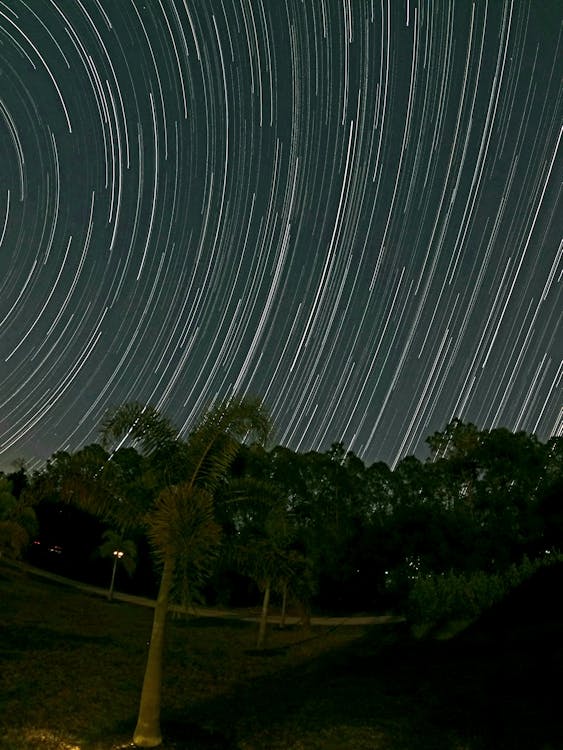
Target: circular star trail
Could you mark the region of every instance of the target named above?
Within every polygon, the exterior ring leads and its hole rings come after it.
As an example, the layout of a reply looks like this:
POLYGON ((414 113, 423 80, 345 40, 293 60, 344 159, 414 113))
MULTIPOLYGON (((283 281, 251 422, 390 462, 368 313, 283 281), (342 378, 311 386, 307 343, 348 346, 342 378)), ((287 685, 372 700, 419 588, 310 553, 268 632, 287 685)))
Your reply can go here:
POLYGON ((6 467, 15 456, 38 459, 94 441, 106 408, 132 399, 158 406, 186 434, 203 408, 217 398, 249 393, 264 397, 277 424, 276 442, 301 450, 321 450, 338 440, 369 462, 382 459, 392 464, 408 453, 421 453, 424 437, 457 416, 484 429, 499 426, 536 433, 543 439, 562 432, 561 239, 562 18, 558 3, 514 0, 476 2, 359 0, 5 0, 0 3, 0 458, 6 467))

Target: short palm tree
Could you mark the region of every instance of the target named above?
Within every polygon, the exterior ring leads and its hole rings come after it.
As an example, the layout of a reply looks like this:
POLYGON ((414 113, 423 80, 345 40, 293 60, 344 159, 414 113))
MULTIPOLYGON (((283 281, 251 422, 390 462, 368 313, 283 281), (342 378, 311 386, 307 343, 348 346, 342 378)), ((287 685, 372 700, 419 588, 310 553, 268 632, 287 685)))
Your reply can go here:
POLYGON ((206 574, 220 541, 220 526, 215 522, 213 496, 237 452, 241 441, 251 434, 264 441, 270 432, 270 420, 259 400, 234 398, 213 406, 205 413, 185 443, 179 441, 170 423, 154 409, 136 404, 127 404, 113 411, 103 423, 104 440, 122 440, 127 436, 137 442, 147 457, 153 460, 154 485, 161 486, 153 504, 144 517, 147 533, 155 556, 162 569, 160 585, 155 610, 137 723, 132 741, 139 747, 157 747, 161 742, 160 715, 164 636, 167 612, 174 586, 186 595, 206 574))
POLYGON ((266 537, 259 539, 249 539, 246 546, 240 546, 236 552, 239 569, 255 581, 262 593, 262 604, 257 637, 256 648, 261 650, 264 646, 269 612, 270 598, 272 591, 280 591, 283 595, 294 575, 301 561, 301 556, 295 551, 283 546, 270 537, 266 537))
POLYGON ((287 508, 285 497, 278 487, 270 482, 246 480, 249 490, 248 494, 254 505, 233 546, 233 555, 235 563, 241 572, 253 579, 263 594, 257 641, 257 649, 264 648, 271 592, 276 591, 282 593, 284 605, 288 589, 299 567, 301 557, 297 551, 291 548, 294 535, 293 520, 287 508))
POLYGON ((98 555, 103 558, 108 558, 113 559, 112 571, 110 585, 108 592, 108 599, 110 602, 113 598, 114 587, 118 562, 119 562, 130 577, 135 570, 137 559, 137 549, 134 541, 130 539, 125 539, 123 533, 108 528, 104 533, 102 539, 102 543, 98 549, 98 555))

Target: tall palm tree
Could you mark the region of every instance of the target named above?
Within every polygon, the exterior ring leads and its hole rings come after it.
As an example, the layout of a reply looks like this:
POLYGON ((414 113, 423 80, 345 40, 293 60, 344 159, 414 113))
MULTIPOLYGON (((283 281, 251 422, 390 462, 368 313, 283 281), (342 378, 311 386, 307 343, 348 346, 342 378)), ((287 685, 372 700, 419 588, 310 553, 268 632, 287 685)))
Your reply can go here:
POLYGON ((127 404, 113 411, 104 421, 102 433, 105 440, 122 440, 127 437, 137 442, 149 459, 153 459, 155 486, 160 487, 154 503, 144 517, 150 543, 162 570, 160 585, 156 603, 137 723, 132 740, 139 747, 156 747, 161 744, 160 713, 165 623, 170 599, 175 585, 186 596, 190 588, 205 576, 220 540, 220 528, 214 517, 213 496, 237 452, 241 441, 251 434, 264 441, 270 432, 270 420, 259 399, 233 398, 210 408, 203 416, 185 443, 179 440, 169 422, 154 409, 136 404, 127 404))

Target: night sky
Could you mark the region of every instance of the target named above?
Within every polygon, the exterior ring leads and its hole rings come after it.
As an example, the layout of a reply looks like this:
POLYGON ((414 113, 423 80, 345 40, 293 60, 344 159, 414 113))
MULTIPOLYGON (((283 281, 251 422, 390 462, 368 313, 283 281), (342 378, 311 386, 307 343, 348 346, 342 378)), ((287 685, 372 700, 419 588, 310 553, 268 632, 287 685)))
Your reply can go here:
POLYGON ((185 436, 206 404, 233 393, 263 396, 278 426, 274 441, 301 450, 322 450, 339 440, 369 463, 380 459, 392 464, 408 453, 424 454, 424 438, 457 415, 482 429, 500 426, 537 433, 541 440, 562 432, 562 161, 560 143, 563 114, 561 4, 553 0, 432 0, 1 0, 0 5, 0 468, 17 457, 46 458, 57 449, 75 449, 95 439, 106 408, 132 399, 153 404, 169 416, 185 436))

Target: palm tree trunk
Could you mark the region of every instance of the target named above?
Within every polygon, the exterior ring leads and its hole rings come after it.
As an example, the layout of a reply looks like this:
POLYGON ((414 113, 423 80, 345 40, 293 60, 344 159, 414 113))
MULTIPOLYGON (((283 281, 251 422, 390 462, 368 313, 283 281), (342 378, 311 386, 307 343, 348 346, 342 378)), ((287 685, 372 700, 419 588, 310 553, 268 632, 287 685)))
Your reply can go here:
POLYGON ((282 602, 280 624, 280 628, 284 628, 286 623, 286 610, 287 604, 288 584, 284 583, 283 587, 282 598, 282 602))
POLYGON ((139 710, 138 719, 133 738, 134 744, 140 747, 146 747, 150 748, 159 746, 162 742, 160 726, 160 714, 163 654, 165 624, 175 564, 174 557, 166 556, 158 596, 155 607, 152 630, 139 710))
POLYGON ((118 557, 114 554, 114 560, 111 579, 110 587, 108 593, 108 601, 112 601, 113 597, 114 585, 115 580, 118 557))
POLYGON ((257 642, 257 648, 259 649, 263 648, 266 630, 270 595, 271 585, 270 579, 268 580, 265 586, 259 630, 257 642))

